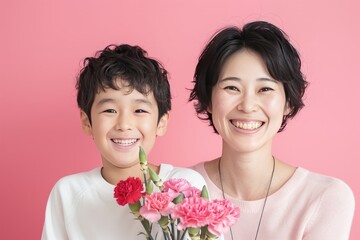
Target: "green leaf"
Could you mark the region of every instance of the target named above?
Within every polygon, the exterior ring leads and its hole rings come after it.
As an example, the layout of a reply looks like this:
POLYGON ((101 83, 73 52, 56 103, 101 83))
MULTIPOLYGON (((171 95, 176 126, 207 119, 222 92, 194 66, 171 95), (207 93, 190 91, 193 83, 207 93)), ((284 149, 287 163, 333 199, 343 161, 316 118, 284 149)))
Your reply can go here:
POLYGON ((207 199, 209 199, 209 196, 208 191, 205 185, 204 185, 201 192, 201 197, 207 199))
POLYGON ((159 187, 159 188, 162 192, 163 188, 163 184, 162 180, 155 171, 150 168, 149 167, 149 172, 151 180, 152 180, 157 187, 159 187))
POLYGON ((149 196, 153 191, 153 185, 151 180, 150 180, 146 182, 146 192, 149 196))
POLYGON ((200 228, 196 228, 188 227, 188 232, 190 237, 195 237, 200 235, 200 228))
POLYGON ((141 167, 143 171, 147 170, 148 166, 148 163, 146 154, 143 148, 140 145, 139 150, 139 159, 141 167))
POLYGON ((184 197, 183 193, 179 194, 173 201, 174 204, 176 205, 180 203, 184 198, 184 197))
POLYGON ((158 222, 162 229, 163 229, 167 228, 168 222, 169 224, 169 220, 167 216, 162 216, 158 222))
POLYGON ((139 212, 140 207, 141 209, 141 205, 140 201, 137 201, 137 202, 133 204, 129 204, 129 207, 133 214, 137 215, 139 212))

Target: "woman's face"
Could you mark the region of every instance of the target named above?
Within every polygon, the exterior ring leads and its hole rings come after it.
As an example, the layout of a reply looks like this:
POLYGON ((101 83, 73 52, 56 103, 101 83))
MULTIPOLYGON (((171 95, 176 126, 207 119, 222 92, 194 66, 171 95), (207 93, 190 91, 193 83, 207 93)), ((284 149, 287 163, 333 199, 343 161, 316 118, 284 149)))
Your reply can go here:
POLYGON ((275 79, 271 77, 262 58, 256 53, 247 49, 243 49, 230 56, 226 61, 223 67, 218 80, 212 91, 211 105, 208 110, 212 115, 213 124, 223 139, 224 147, 228 146, 234 150, 247 152, 259 150, 266 148, 271 148, 272 140, 280 128, 284 115, 288 114, 289 110, 286 100, 283 84, 275 79))

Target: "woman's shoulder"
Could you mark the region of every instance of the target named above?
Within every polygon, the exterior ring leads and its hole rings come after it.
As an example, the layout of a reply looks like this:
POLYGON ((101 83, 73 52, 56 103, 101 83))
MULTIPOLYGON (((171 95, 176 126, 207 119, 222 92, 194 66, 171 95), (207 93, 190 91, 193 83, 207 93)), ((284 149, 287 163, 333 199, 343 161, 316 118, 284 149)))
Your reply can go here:
POLYGON ((297 174, 302 175, 304 180, 306 184, 317 186, 321 188, 343 188, 348 189, 349 187, 344 181, 338 178, 331 176, 315 172, 314 172, 300 167, 296 170, 297 174))
POLYGON ((298 182, 299 186, 299 190, 303 193, 308 193, 314 196, 318 196, 322 198, 330 197, 332 199, 338 199, 342 202, 346 201, 349 202, 354 202, 354 196, 352 191, 348 184, 342 180, 338 178, 310 171, 303 168, 298 168, 294 177, 294 179, 298 182))
POLYGON ((204 172, 206 175, 205 166, 205 162, 200 162, 196 164, 192 166, 191 165, 191 169, 192 169, 200 173, 202 174, 200 175, 204 175, 204 172))
POLYGON ((298 206, 302 203, 306 203, 306 209, 313 209, 312 218, 311 222, 308 227, 315 235, 316 233, 316 229, 321 229, 321 226, 327 226, 325 231, 334 231, 338 233, 347 232, 351 225, 355 209, 355 200, 354 195, 349 185, 342 180, 338 178, 318 173, 313 172, 303 169, 298 169, 300 174, 304 174, 304 183, 297 194, 297 198, 299 202, 298 206))
POLYGON ((200 174, 206 178, 213 174, 214 172, 218 172, 218 162, 219 162, 218 158, 215 159, 207 161, 200 162, 193 166, 191 168, 200 173, 200 174))

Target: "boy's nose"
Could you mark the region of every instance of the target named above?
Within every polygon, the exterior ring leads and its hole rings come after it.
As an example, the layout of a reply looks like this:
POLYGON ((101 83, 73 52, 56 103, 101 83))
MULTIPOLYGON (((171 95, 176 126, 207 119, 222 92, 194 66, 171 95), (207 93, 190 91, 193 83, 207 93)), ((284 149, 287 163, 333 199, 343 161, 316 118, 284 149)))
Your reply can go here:
POLYGON ((133 122, 130 115, 126 114, 119 114, 119 115, 116 122, 116 126, 115 126, 117 130, 126 131, 126 130, 130 130, 132 128, 132 124, 133 122))

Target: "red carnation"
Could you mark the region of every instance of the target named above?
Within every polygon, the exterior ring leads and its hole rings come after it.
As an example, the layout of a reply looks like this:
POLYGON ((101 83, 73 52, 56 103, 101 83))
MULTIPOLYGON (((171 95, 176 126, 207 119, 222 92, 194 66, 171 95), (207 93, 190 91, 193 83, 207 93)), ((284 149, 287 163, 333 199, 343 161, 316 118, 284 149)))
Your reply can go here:
POLYGON ((116 198, 119 205, 123 206, 127 204, 133 204, 137 202, 145 193, 142 191, 144 190, 143 185, 140 179, 139 178, 129 177, 128 179, 120 181, 117 185, 114 190, 114 198, 116 198))

